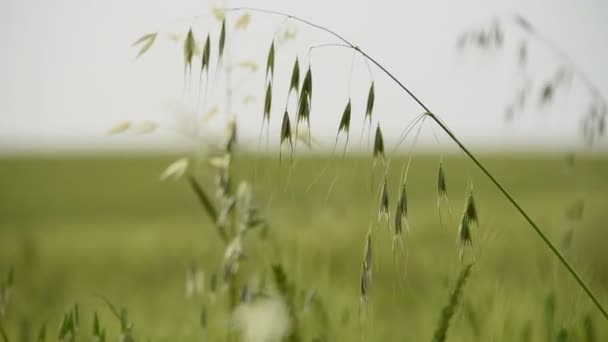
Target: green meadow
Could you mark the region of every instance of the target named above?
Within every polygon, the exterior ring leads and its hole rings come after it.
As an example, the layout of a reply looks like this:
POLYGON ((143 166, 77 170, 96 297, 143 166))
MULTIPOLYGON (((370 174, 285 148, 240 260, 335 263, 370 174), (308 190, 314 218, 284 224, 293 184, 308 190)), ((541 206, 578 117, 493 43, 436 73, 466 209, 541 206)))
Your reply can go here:
MULTIPOLYGON (((269 281, 272 264, 282 264, 299 304, 314 292, 316 306, 296 305, 302 340, 357 341, 430 341, 462 267, 475 261, 448 331, 448 341, 608 341, 608 323, 538 237, 500 193, 463 155, 443 156, 449 204, 442 203, 440 220, 437 204, 437 175, 439 155, 414 155, 407 177, 409 231, 404 232, 404 250, 395 249, 386 222, 377 223, 380 185, 382 181, 381 167, 372 168, 371 158, 299 156, 294 163, 265 156, 237 155, 234 179, 249 181, 267 226, 253 230, 246 239, 246 255, 241 264, 245 281, 269 281), (457 231, 469 184, 473 184, 480 224, 472 228, 473 246, 460 261, 457 231), (361 303, 359 281, 367 230, 373 231, 373 283, 368 302, 361 303)), ((33 341, 42 324, 47 326, 47 341, 55 340, 64 313, 78 302, 81 314, 81 341, 90 340, 93 312, 97 312, 110 341, 118 340, 119 324, 102 298, 127 309, 137 341, 185 341, 222 340, 232 327, 223 298, 220 275, 225 246, 186 180, 160 181, 158 176, 177 155, 109 155, 103 156, 7 157, 0 158, 0 278, 14 267, 15 281, 3 325, 11 341, 33 341), (186 275, 191 266, 201 270, 203 289, 192 297, 186 297, 186 275), (203 335, 200 321, 204 309, 206 330, 203 335), (210 279, 219 279, 213 293, 210 279)), ((580 155, 568 163, 563 155, 525 154, 521 155, 480 155, 481 159, 569 259, 604 305, 608 305, 608 158, 580 155)), ((388 176, 390 210, 395 208, 401 168, 407 157, 393 158, 388 176)), ((195 176, 212 195, 214 172, 204 166, 195 176)))

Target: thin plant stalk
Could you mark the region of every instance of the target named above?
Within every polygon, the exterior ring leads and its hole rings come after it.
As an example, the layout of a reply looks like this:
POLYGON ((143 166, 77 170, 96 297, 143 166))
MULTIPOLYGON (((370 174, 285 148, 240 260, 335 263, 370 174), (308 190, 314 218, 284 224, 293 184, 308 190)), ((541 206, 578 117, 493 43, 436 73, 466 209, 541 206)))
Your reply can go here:
POLYGON ((281 12, 248 7, 238 7, 236 8, 227 8, 226 11, 249 11, 281 16, 295 20, 328 33, 345 43, 347 48, 353 49, 357 51, 368 60, 375 65, 390 78, 418 104, 425 111, 425 115, 430 117, 460 148, 500 191, 515 208, 539 237, 543 242, 564 266, 573 277, 586 294, 593 302, 607 321, 608 319, 608 313, 574 268, 570 264, 527 213, 502 185, 464 145, 440 119, 398 79, 380 63, 360 48, 349 41, 337 33, 325 27, 286 13, 281 12))

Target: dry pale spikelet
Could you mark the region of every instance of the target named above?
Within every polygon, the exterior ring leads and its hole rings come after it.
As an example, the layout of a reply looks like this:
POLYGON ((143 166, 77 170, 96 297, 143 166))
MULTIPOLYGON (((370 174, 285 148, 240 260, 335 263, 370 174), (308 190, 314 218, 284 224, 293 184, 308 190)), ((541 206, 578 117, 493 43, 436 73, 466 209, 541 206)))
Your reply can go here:
POLYGON ((321 142, 314 136, 310 134, 307 128, 299 127, 297 130, 296 135, 296 139, 307 146, 307 147, 311 149, 314 147, 321 147, 323 146, 321 142))
POLYGON ((126 131, 131 127, 131 123, 127 121, 126 121, 119 123, 111 128, 111 129, 107 131, 106 135, 110 136, 122 133, 126 131))
POLYGON ((238 271, 240 261, 244 254, 242 242, 242 238, 239 233, 227 246, 224 253, 223 266, 224 281, 229 282, 232 278, 238 271))
POLYGON ((250 302, 243 303, 236 308, 233 315, 233 322, 236 328, 240 333, 240 337, 246 342, 283 341, 289 334, 292 322, 291 322, 288 308, 283 299, 275 297, 263 298, 250 302))
POLYGON ((256 72, 259 67, 257 63, 253 61, 241 61, 243 62, 239 62, 237 66, 243 68, 247 69, 251 72, 256 72))
POLYGON ((209 158, 208 163, 211 166, 218 169, 228 169, 230 165, 231 157, 228 153, 223 155, 209 158))
POLYGON ((136 125, 132 126, 133 132, 136 134, 147 134, 151 133, 155 131, 157 127, 157 123, 150 121, 146 121, 139 123, 136 125))
POLYGON ((386 217, 387 224, 390 230, 390 222, 389 199, 388 192, 387 179, 385 175, 382 191, 380 197, 380 201, 378 213, 378 222, 379 224, 383 216, 386 217))
POLYGON ((188 158, 180 158, 169 165, 163 172, 160 177, 161 180, 171 179, 175 181, 182 177, 188 168, 189 162, 188 158))
POLYGON ((220 21, 224 21, 225 19, 226 12, 224 8, 214 6, 212 10, 213 15, 216 20, 220 21))
POLYGON ((137 54, 136 58, 138 58, 148 51, 155 41, 156 37, 157 37, 157 33, 150 33, 141 37, 132 44, 132 46, 134 46, 141 45, 140 49, 137 54))
POLYGON ((244 13, 237 21, 235 24, 235 28, 238 29, 242 29, 242 30, 246 29, 249 24, 251 17, 249 13, 244 13))
POLYGON ((216 106, 214 106, 206 112, 203 116, 201 120, 202 123, 206 123, 219 114, 219 108, 216 106))

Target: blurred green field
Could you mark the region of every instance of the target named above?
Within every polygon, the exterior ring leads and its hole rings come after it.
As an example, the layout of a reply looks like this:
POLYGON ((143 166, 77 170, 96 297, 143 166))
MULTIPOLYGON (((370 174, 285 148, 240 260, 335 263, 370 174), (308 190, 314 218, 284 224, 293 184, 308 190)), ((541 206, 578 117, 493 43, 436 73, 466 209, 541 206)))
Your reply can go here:
MULTIPOLYGON (((359 320, 359 277, 366 231, 376 218, 380 172, 372 173, 369 159, 354 157, 329 161, 320 157, 300 157, 293 167, 272 158, 251 156, 238 158, 237 177, 251 180, 257 200, 270 224, 268 237, 253 233, 247 242, 248 259, 244 263, 245 271, 270 270, 270 264, 281 262, 300 291, 315 289, 327 310, 329 341, 373 340, 378 341, 430 341, 442 310, 461 268, 456 237, 457 223, 463 208, 467 183, 473 181, 480 218, 480 229, 474 229, 475 265, 449 332, 448 341, 478 341, 555 340, 563 328, 571 341, 585 341, 590 321, 598 342, 608 340, 608 325, 540 240, 489 182, 469 162, 459 155, 444 158, 452 217, 445 212, 440 226, 436 204, 437 155, 416 155, 408 175, 409 222, 407 272, 403 285, 398 283, 393 264, 390 237, 384 226, 374 232, 376 259, 373 287, 366 322, 359 320), (551 298, 555 299, 555 317, 550 317, 551 298)), ((201 266, 207 278, 220 268, 224 247, 186 181, 159 182, 159 174, 176 156, 133 156, 21 158, 0 158, 0 274, 3 278, 10 266, 15 268, 16 284, 4 326, 15 341, 32 341, 40 325, 47 322, 50 340, 54 340, 63 312, 76 302, 80 304, 87 330, 94 310, 100 313, 102 324, 110 330, 109 341, 117 339, 118 324, 98 295, 107 297, 118 306, 128 307, 139 340, 164 341, 200 341, 199 318, 203 304, 208 309, 210 329, 221 330, 227 326, 226 318, 205 295, 188 299, 185 295, 186 269, 194 263, 201 266)), ((603 303, 608 306, 608 229, 608 158, 578 156, 572 168, 565 165, 562 155, 486 155, 481 158, 559 247, 569 226, 575 229, 570 246, 564 251, 603 303), (579 199, 585 200, 582 220, 568 224, 564 217, 565 209, 579 199)), ((391 211, 394 207, 402 160, 392 160, 389 178, 391 211)), ((305 341, 315 336, 315 312, 301 312, 306 325, 305 341)), ((196 175, 205 185, 212 186, 212 173, 196 175)))

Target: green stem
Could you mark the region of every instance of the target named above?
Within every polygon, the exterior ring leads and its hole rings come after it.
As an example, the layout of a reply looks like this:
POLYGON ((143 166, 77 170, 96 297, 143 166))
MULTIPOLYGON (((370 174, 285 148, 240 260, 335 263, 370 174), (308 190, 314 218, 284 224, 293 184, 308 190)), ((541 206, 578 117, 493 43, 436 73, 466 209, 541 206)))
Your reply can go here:
POLYGON ((0 321, 0 337, 2 337, 2 341, 6 342, 10 342, 10 339, 9 339, 7 334, 5 330, 1 319, 0 321))
POLYGON ((384 72, 388 76, 403 90, 425 110, 426 114, 432 118, 441 128, 462 150, 474 163, 492 182, 525 219, 544 243, 551 251, 562 263, 602 314, 607 321, 608 319, 608 313, 576 271, 551 242, 538 226, 518 203, 504 188, 498 181, 460 141, 442 121, 398 79, 382 65, 369 55, 358 47, 340 35, 327 28, 289 14, 279 12, 260 9, 242 7, 244 8, 230 8, 225 10, 230 11, 240 11, 245 10, 281 16, 293 19, 326 32, 337 38, 353 49, 354 49, 384 72))

